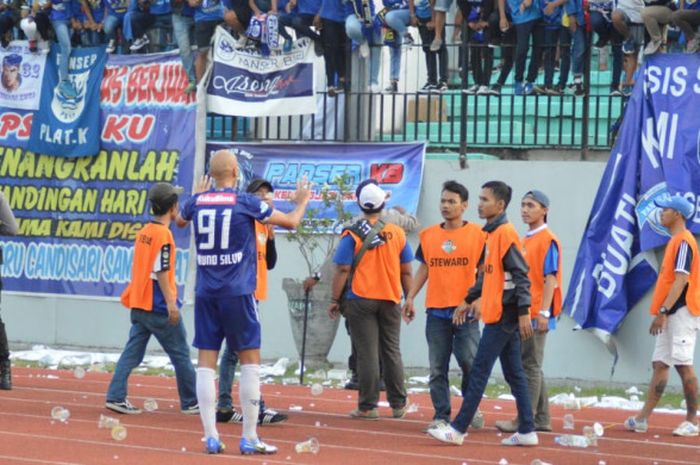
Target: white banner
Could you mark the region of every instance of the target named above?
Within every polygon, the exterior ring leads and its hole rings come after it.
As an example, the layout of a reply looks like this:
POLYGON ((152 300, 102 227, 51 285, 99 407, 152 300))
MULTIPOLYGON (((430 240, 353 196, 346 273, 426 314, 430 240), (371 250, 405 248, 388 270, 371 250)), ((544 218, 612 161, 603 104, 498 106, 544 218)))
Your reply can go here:
POLYGON ((14 41, 5 49, 0 49, 0 63, 2 67, 0 73, 0 107, 29 110, 38 110, 39 106, 46 59, 46 54, 41 51, 37 53, 29 52, 28 41, 14 41))
POLYGON ((237 49, 233 46, 237 41, 227 32, 219 26, 216 31, 214 45, 213 62, 209 81, 207 85, 207 111, 219 114, 249 117, 280 116, 311 114, 316 112, 314 60, 310 39, 305 38, 297 40, 289 52, 274 52, 264 57, 259 50, 251 48, 237 49))

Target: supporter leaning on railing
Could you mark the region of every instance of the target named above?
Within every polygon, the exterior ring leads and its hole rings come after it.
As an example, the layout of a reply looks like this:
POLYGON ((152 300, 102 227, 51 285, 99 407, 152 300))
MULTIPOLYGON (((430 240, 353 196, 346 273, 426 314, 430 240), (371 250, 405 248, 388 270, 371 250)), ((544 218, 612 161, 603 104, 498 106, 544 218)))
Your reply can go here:
POLYGON ((641 15, 646 29, 650 37, 650 41, 647 44, 644 50, 644 55, 651 55, 659 51, 663 44, 663 37, 662 28, 671 23, 672 14, 676 7, 673 0, 645 0, 645 6, 642 10, 641 15))
POLYGON ((697 30, 700 25, 700 1, 696 0, 680 0, 680 9, 676 11, 672 14, 672 22, 681 29, 685 36, 687 44, 686 51, 689 53, 694 53, 700 50, 700 38, 698 35, 697 30))
MULTIPOLYGON (((427 80, 426 84, 422 86, 419 92, 423 92, 444 91, 448 89, 448 56, 446 44, 442 43, 438 51, 432 51, 430 45, 434 40, 436 33, 431 5, 428 0, 409 0, 409 4, 414 4, 414 8, 415 14, 418 20, 418 28, 421 39, 422 46, 425 56, 427 72, 427 80)), ((444 38, 444 29, 441 34, 444 38)))
POLYGON ((123 26, 124 18, 128 8, 129 0, 104 0, 107 6, 106 17, 104 23, 103 28, 108 44, 106 49, 107 53, 111 53, 115 52, 117 43, 116 38, 116 32, 118 28, 123 26))
POLYGON ((642 21, 641 12, 644 7, 644 0, 617 0, 616 4, 616 8, 612 13, 612 18, 613 26, 622 37, 623 41, 622 50, 624 57, 623 65, 625 73, 625 81, 622 85, 622 93, 625 95, 630 95, 634 84, 634 74, 637 69, 638 59, 637 60, 638 51, 644 42, 644 26, 642 21))
POLYGON ((598 38, 595 47, 605 47, 610 42, 612 50, 613 65, 612 70, 610 90, 610 96, 616 96, 623 95, 620 89, 620 82, 622 71, 623 56, 621 47, 623 38, 616 28, 613 27, 612 18, 613 0, 589 0, 590 19, 592 31, 597 34, 598 38))
MULTIPOLYGON (((494 9, 494 0, 457 0, 460 16, 467 21, 466 36, 463 40, 467 40, 469 44, 470 65, 475 84, 465 91, 469 94, 493 94, 489 87, 493 65, 493 48, 486 46, 492 43, 493 28, 489 26, 488 19, 494 9)), ((460 52, 460 64, 464 64, 465 58, 460 52)))
POLYGON ((340 93, 344 92, 346 79, 346 62, 345 51, 346 45, 345 22, 346 15, 344 5, 342 0, 322 0, 321 8, 319 13, 314 20, 314 25, 320 30, 324 45, 323 51, 327 84, 327 89, 328 95, 332 97, 340 93))

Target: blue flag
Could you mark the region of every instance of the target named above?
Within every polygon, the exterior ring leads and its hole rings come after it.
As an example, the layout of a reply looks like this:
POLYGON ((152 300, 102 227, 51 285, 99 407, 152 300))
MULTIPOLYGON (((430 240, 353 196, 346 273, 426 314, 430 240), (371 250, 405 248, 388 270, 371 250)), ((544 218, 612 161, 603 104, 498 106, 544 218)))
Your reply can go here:
POLYGON ((100 148, 101 131, 100 120, 100 86, 107 55, 104 48, 73 48, 69 62, 69 77, 77 93, 77 98, 67 99, 58 90, 59 80, 57 59, 60 53, 59 47, 55 43, 49 54, 43 79, 40 108, 34 115, 31 136, 28 142, 28 149, 34 153, 56 156, 72 157, 93 156, 97 154, 100 148))
MULTIPOLYGON (((697 206, 700 195, 700 125, 700 57, 693 55, 658 55, 648 58, 640 73, 640 78, 627 105, 619 137, 612 151, 597 193, 579 249, 564 305, 565 309, 581 328, 593 330, 616 353, 611 337, 619 328, 628 312, 654 285, 657 274, 651 249, 666 244, 670 234, 660 223, 659 210, 653 202, 661 196, 680 193, 697 206)), ((695 233, 700 232, 700 211, 697 207, 687 226, 695 233)))

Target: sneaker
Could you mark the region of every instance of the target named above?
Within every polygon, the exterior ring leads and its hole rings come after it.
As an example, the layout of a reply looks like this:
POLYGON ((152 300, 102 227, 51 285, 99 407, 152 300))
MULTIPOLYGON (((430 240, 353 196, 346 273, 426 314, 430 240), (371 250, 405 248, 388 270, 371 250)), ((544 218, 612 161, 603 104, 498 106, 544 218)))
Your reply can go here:
POLYGON ((631 85, 624 85, 622 88, 621 92, 624 97, 627 97, 631 96, 633 90, 633 86, 631 85))
POLYGON ((334 97, 337 95, 337 91, 336 87, 332 86, 328 86, 327 89, 327 95, 330 97, 334 97))
POLYGON ((534 91, 534 85, 531 83, 527 82, 523 85, 522 90, 522 95, 532 95, 534 91))
POLYGON ((647 45, 644 50, 644 55, 650 55, 654 54, 658 52, 662 44, 661 41, 657 41, 651 40, 647 45))
POLYGON ((398 81, 396 80, 391 80, 389 84, 384 90, 389 93, 397 93, 398 91, 398 81))
POLYGON ((648 431, 648 425, 647 420, 638 420, 633 416, 629 416, 624 422, 624 427, 628 430, 640 433, 644 433, 648 431))
POLYGON ((449 424, 446 420, 442 419, 438 419, 431 421, 432 422, 427 425, 427 427, 422 430, 423 432, 427 433, 432 429, 440 428, 448 426, 449 424))
POLYGON ((448 423, 443 426, 427 430, 427 433, 434 438, 442 442, 457 445, 462 445, 464 438, 467 435, 461 433, 455 429, 448 423))
POLYGON ((557 87, 546 87, 544 90, 545 94, 551 96, 561 96, 562 94, 559 88, 557 87))
POLYGON ((356 419, 371 420, 379 420, 379 414, 376 408, 364 411, 359 409, 354 410, 350 412, 349 416, 356 419))
POLYGON ((225 444, 218 439, 211 437, 206 439, 206 444, 205 449, 208 454, 218 454, 222 453, 225 449, 225 444))
POLYGON ((437 85, 429 82, 428 81, 425 85, 418 90, 418 93, 429 93, 434 91, 437 89, 437 85))
POLYGON ((694 424, 688 421, 683 421, 673 432, 673 436, 693 437, 698 436, 700 432, 700 430, 697 424, 694 424))
POLYGON ((359 54, 361 58, 365 59, 369 56, 370 52, 369 46, 367 42, 367 40, 360 45, 359 50, 359 54))
POLYGON ((545 95, 546 93, 546 88, 542 86, 537 85, 533 85, 532 90, 534 94, 539 95, 545 95))
POLYGON ((517 432, 519 425, 517 420, 500 420, 495 422, 495 426, 499 431, 508 433, 512 433, 517 432))
POLYGON ((241 413, 233 409, 217 409, 216 414, 216 422, 221 423, 231 423, 242 424, 243 420, 243 417, 241 413))
POLYGON ((106 48, 106 53, 111 54, 115 52, 116 50, 116 40, 114 39, 110 39, 106 48))
POLYGON ((284 422, 288 420, 288 416, 271 409, 265 409, 259 413, 258 424, 261 425, 267 425, 276 424, 284 422))
POLYGON ((248 37, 244 34, 239 34, 238 38, 234 44, 234 48, 237 49, 241 49, 245 48, 248 44, 248 37))
POLYGON ((476 95, 487 95, 489 94, 489 90, 488 86, 482 85, 483 86, 479 86, 478 90, 476 91, 476 95))
POLYGON ((478 84, 476 84, 469 87, 463 91, 465 94, 474 95, 476 94, 480 87, 478 84))
POLYGON ((407 402, 404 406, 397 408, 392 408, 392 417, 396 419, 399 419, 404 418, 407 412, 408 408, 408 404, 407 402))
POLYGON ((585 95, 585 92, 583 84, 581 80, 577 80, 575 79, 571 85, 567 86, 566 91, 568 91, 566 92, 575 96, 581 96, 585 95))
POLYGON ((195 92, 197 89, 197 85, 195 81, 189 81, 188 85, 187 86, 184 90, 184 93, 188 94, 191 93, 195 92))
POLYGON ((28 41, 29 51, 32 53, 36 53, 38 49, 37 44, 37 40, 30 40, 28 41))
POLYGON ((121 402, 108 401, 104 404, 106 408, 115 412, 123 414, 141 414, 142 410, 132 405, 128 400, 125 400, 121 402))
POLYGON ((517 432, 507 438, 502 440, 500 444, 507 446, 537 446, 539 442, 537 434, 534 431, 529 433, 523 434, 517 432))
POLYGON ((138 51, 150 43, 150 41, 148 37, 145 33, 142 37, 135 39, 130 47, 131 52, 132 51, 138 51))
POLYGON ((443 92, 449 90, 449 87, 446 81, 440 81, 435 90, 438 92, 443 92))
POLYGON ((609 96, 624 96, 623 92, 618 88, 615 88, 610 91, 609 96))
POLYGON ((356 376, 352 376, 346 383, 344 387, 344 389, 349 390, 359 390, 359 386, 357 377, 356 376))
POLYGON ((373 94, 377 94, 381 92, 381 88, 379 84, 377 83, 373 83, 375 84, 370 84, 369 88, 369 92, 373 94))
POLYGON ((242 455, 248 455, 259 454, 266 455, 275 454, 278 450, 276 446, 269 445, 265 443, 261 440, 259 438, 253 441, 250 441, 244 438, 241 438, 240 443, 240 451, 242 455))
POLYGON ((515 82, 514 85, 514 94, 517 95, 523 95, 523 91, 524 87, 522 82, 515 82))
POLYGON ((636 49, 635 45, 634 40, 630 38, 630 39, 624 41, 622 45, 622 51, 624 54, 631 55, 635 53, 635 49, 636 49))
POLYGON ((489 95, 496 96, 500 96, 501 94, 501 86, 497 84, 495 84, 489 89, 488 94, 489 95))
POLYGON ((193 405, 185 408, 181 410, 181 413, 187 415, 198 415, 200 412, 198 404, 193 405))
POLYGON ((435 52, 439 51, 443 44, 443 42, 440 38, 439 40, 436 36, 430 45, 430 51, 435 52))
POLYGON ((482 412, 478 409, 472 420, 470 426, 475 429, 481 429, 484 427, 485 423, 485 419, 482 412))
POLYGON ((410 33, 407 32, 404 36, 403 39, 403 45, 411 47, 410 46, 414 45, 415 41, 410 33))

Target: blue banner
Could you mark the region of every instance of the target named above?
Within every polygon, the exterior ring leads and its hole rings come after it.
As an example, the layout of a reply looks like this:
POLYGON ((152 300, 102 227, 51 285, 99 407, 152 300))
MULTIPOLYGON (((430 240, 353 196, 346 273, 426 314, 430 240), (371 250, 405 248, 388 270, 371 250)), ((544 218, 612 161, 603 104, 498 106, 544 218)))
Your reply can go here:
MULTIPOLYGON (((20 233, 17 238, 1 237, 0 242, 4 253, 3 282, 6 291, 109 297, 119 296, 130 279, 133 239, 140 228, 150 220, 147 192, 153 183, 163 181, 180 185, 189 193, 193 187, 194 156, 195 96, 183 93, 188 80, 177 53, 151 55, 110 56, 102 78, 98 126, 101 130, 101 145, 90 157, 69 158, 36 154, 26 149, 31 134, 32 112, 12 112, 0 107, 0 186, 18 219, 20 233)), ((176 244, 176 280, 182 297, 189 258, 189 230, 172 227, 176 244)))
POLYGON ((582 328, 595 330, 604 340, 617 331, 626 315, 655 283, 657 272, 648 258, 653 257, 650 249, 666 244, 670 233, 660 224, 659 211, 654 202, 659 196, 680 193, 697 207, 687 226, 696 234, 700 233, 700 148, 700 56, 658 54, 647 58, 632 96, 627 105, 621 130, 600 184, 578 252, 564 307, 582 328))
POLYGON ((100 145, 100 117, 99 113, 100 85, 107 56, 103 47, 73 49, 69 61, 69 78, 76 93, 75 99, 61 91, 58 67, 58 58, 61 50, 57 44, 53 44, 46 63, 41 93, 40 110, 35 113, 31 137, 26 148, 35 153, 68 157, 91 156, 98 152, 100 145))
POLYGON ((335 219, 335 210, 322 205, 322 190, 332 195, 337 192, 336 177, 346 176, 350 192, 345 198, 345 210, 355 215, 360 213, 355 196, 355 188, 363 179, 375 178, 383 189, 390 192, 389 206, 402 206, 408 213, 416 214, 421 189, 424 161, 425 143, 389 144, 306 144, 302 145, 254 144, 238 144, 223 142, 209 142, 206 149, 207 159, 214 152, 221 149, 230 149, 237 154, 241 171, 240 186, 246 186, 252 177, 261 177, 270 181, 274 188, 275 207, 283 211, 292 211, 293 205, 289 200, 299 178, 306 176, 314 185, 314 194, 308 208, 317 210, 317 219, 330 218, 335 219))

